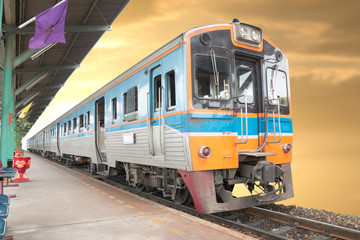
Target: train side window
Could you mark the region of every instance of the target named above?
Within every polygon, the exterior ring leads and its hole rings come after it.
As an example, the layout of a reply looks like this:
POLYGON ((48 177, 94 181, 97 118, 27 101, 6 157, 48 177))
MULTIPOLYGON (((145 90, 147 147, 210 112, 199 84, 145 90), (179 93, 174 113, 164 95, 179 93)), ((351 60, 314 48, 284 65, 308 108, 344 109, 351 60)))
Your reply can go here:
POLYGON ((175 79, 175 72, 173 71, 166 73, 167 85, 167 111, 175 109, 176 103, 176 96, 175 79))
POLYGON ((63 135, 66 136, 67 129, 67 125, 68 124, 64 123, 64 129, 63 127, 64 132, 63 130, 63 135))
POLYGON ((112 119, 113 123, 115 123, 117 119, 117 98, 113 98, 111 102, 112 102, 112 119))
POLYGON ((79 117, 79 129, 80 127, 79 132, 82 132, 84 127, 84 116, 82 113, 79 117))
POLYGON ((154 107, 155 111, 159 111, 160 106, 162 97, 161 94, 162 90, 161 92, 161 75, 159 75, 154 78, 154 107))
POLYGON ((87 128, 89 131, 90 127, 90 111, 88 111, 87 114, 87 128))
POLYGON ((76 133, 77 131, 77 118, 74 118, 73 121, 73 133, 76 133))
POLYGON ((270 68, 268 68, 267 71, 267 82, 268 94, 268 98, 272 103, 270 104, 275 104, 276 106, 277 102, 276 99, 277 99, 280 105, 285 107, 289 106, 288 100, 287 85, 287 78, 285 72, 270 68))
POLYGON ((71 132, 71 120, 69 120, 68 123, 68 133, 70 136, 71 132))
POLYGON ((138 91, 137 87, 134 87, 130 89, 125 93, 124 94, 124 121, 132 121, 137 119, 138 103, 138 91))

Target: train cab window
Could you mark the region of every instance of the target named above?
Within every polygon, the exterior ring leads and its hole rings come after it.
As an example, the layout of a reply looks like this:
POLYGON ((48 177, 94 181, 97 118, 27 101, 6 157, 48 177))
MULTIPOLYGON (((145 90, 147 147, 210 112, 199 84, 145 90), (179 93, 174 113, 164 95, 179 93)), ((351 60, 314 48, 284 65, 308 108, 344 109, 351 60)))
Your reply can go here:
POLYGON ((115 123, 117 119, 117 98, 113 98, 111 102, 112 102, 112 119, 113 123, 115 123))
POLYGON ((250 104, 254 103, 254 96, 253 77, 252 70, 250 69, 238 68, 236 72, 237 79, 238 85, 238 91, 237 96, 240 102, 243 103, 248 102, 246 103, 250 104))
POLYGON ((84 116, 82 113, 79 117, 79 129, 80 127, 79 131, 82 132, 84 127, 84 116))
POLYGON ((137 87, 134 87, 130 89, 125 93, 124 94, 124 121, 132 121, 137 119, 138 103, 138 91, 137 87))
POLYGON ((175 73, 176 72, 172 71, 168 73, 167 73, 166 77, 167 81, 167 111, 175 109, 176 103, 176 99, 175 82, 175 73))
POLYGON ((90 111, 88 111, 87 114, 87 128, 89 131, 90 127, 90 111))
POLYGON ((68 121, 68 134, 71 134, 71 121, 72 120, 68 121))
POLYGON ((286 74, 283 72, 275 69, 269 68, 267 70, 267 82, 268 94, 268 98, 271 104, 275 104, 276 106, 279 101, 280 106, 286 107, 289 106, 288 100, 287 85, 287 81, 286 74))
POLYGON ((154 78, 154 107, 155 111, 159 111, 159 109, 161 106, 162 92, 161 79, 161 75, 159 75, 154 78))
POLYGON ((228 59, 212 56, 208 56, 199 55, 195 56, 194 67, 195 71, 194 80, 194 92, 196 97, 204 99, 219 99, 221 100, 230 99, 230 63, 228 59))
POLYGON ((73 121, 73 133, 76 133, 77 131, 77 118, 74 118, 73 121))

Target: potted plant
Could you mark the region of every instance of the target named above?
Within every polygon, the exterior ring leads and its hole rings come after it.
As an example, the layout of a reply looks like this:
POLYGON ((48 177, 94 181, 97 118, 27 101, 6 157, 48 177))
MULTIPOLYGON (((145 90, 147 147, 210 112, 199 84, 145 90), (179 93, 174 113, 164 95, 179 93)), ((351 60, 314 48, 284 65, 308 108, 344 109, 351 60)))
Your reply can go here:
POLYGON ((25 174, 26 168, 27 170, 30 166, 31 162, 31 158, 29 157, 25 157, 23 153, 22 146, 22 140, 24 137, 28 132, 32 126, 32 123, 31 123, 26 120, 22 118, 18 118, 16 122, 16 126, 15 129, 16 133, 15 138, 15 155, 13 158, 13 167, 17 169, 18 173, 18 175, 14 178, 14 182, 29 182, 28 178, 25 174))

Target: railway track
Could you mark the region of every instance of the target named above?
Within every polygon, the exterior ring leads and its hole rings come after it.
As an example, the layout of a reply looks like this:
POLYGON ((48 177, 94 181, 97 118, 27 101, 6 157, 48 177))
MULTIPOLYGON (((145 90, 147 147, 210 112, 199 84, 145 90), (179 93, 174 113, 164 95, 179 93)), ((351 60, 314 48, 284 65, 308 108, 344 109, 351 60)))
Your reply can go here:
POLYGON ((125 183, 123 178, 115 177, 108 177, 97 175, 92 175, 82 169, 70 167, 75 170, 98 180, 102 181, 130 192, 150 200, 206 220, 244 232, 253 234, 263 239, 276 239, 280 240, 299 239, 328 240, 326 239, 343 239, 356 240, 360 239, 360 231, 335 225, 291 215, 273 211, 262 208, 256 207, 249 208, 230 212, 215 214, 198 214, 194 208, 187 206, 179 205, 156 194, 148 193, 129 186, 125 183))

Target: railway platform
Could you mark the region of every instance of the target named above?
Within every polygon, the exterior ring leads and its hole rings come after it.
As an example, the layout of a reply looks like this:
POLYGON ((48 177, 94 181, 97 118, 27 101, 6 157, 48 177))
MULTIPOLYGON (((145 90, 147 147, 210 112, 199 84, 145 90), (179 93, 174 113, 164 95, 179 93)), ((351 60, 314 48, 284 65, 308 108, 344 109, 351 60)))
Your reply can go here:
POLYGON ((16 198, 11 199, 8 221, 7 235, 12 235, 15 240, 50 239, 54 240, 61 239, 104 239, 170 239, 174 240, 193 239, 220 239, 224 240, 237 239, 255 239, 240 233, 155 203, 118 188, 107 184, 33 154, 27 153, 32 159, 31 167, 27 172, 30 182, 22 183, 16 188, 5 188, 5 194, 17 194, 16 198))

